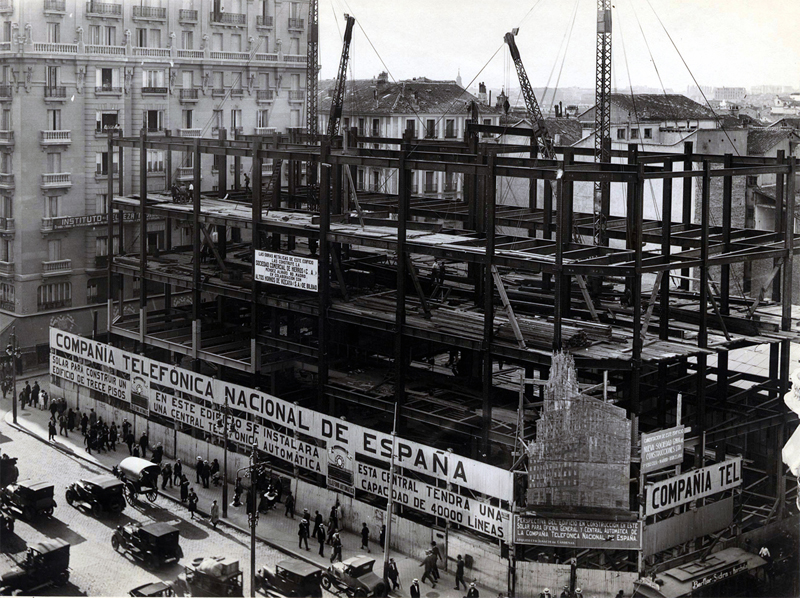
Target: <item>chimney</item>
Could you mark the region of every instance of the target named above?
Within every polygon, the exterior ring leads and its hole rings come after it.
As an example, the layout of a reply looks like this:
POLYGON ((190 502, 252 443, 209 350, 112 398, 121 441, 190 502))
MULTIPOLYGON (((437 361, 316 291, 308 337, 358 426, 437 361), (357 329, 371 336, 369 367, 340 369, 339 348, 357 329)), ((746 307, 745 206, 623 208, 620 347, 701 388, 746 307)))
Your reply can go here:
POLYGON ((485 83, 481 82, 479 85, 479 92, 477 98, 479 103, 483 104, 487 104, 487 95, 485 83))

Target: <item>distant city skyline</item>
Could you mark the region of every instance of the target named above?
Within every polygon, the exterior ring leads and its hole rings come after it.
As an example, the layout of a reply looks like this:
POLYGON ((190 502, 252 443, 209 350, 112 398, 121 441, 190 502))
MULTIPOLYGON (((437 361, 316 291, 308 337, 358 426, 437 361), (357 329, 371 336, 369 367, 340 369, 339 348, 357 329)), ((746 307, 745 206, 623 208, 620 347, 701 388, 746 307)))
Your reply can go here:
MULTIPOLYGON (((465 88, 483 81, 491 88, 518 88, 517 75, 502 41, 505 32, 520 26, 517 42, 529 77, 534 87, 594 87, 596 0, 532 0, 525 2, 503 0, 490 4, 473 0, 404 0, 387 3, 370 0, 331 0, 320 5, 321 78, 335 77, 341 51, 341 31, 345 11, 356 18, 348 77, 367 80, 388 69, 391 81, 423 76, 433 79, 455 80, 459 71, 465 88)), ((775 86, 800 88, 800 38, 795 31, 800 19, 800 2, 729 0, 650 0, 643 3, 625 0, 612 4, 614 24, 612 86, 624 90, 630 85, 672 89, 679 94, 695 83, 681 59, 685 60, 699 85, 717 87, 775 86), (680 52, 679 56, 657 18, 656 13, 680 52)))

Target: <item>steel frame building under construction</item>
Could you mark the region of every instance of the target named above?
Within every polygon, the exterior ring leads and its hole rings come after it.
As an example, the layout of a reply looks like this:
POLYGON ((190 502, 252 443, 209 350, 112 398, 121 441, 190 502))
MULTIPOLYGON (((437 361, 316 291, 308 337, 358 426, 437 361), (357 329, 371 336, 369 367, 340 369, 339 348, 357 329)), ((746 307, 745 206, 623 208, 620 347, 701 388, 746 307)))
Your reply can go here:
MULTIPOLYGON (((531 130, 469 124, 464 142, 357 136, 354 130, 333 142, 311 143, 303 134, 226 138, 111 138, 108 151, 145 153, 149 149, 166 150, 169 161, 174 152, 195 154, 192 202, 179 205, 161 191, 148 191, 146 172, 139 173, 140 196, 117 195, 109 176, 108 237, 123 236, 125 221, 116 211, 138 212, 139 239, 122 239, 108 266, 110 342, 169 362, 190 359, 194 370, 230 378, 326 413, 390 431, 396 403, 399 435, 524 472, 522 441, 531 441, 554 350, 565 350, 573 356, 582 390, 623 407, 632 423, 630 510, 647 527, 665 516, 644 514, 645 487, 670 472, 639 472, 639 434, 681 425, 687 428, 682 464, 685 469, 704 466, 737 454, 743 457, 743 483, 734 493, 735 520, 718 533, 704 533, 648 555, 628 550, 546 549, 562 559, 577 556, 579 567, 652 573, 680 565, 795 516, 796 487, 779 455, 796 422, 782 400, 789 390, 790 345, 800 338, 791 318, 793 258, 800 249, 800 236, 794 233, 798 159, 697 154, 688 143, 684 153, 612 152, 612 162, 593 163, 593 149, 556 148, 558 160, 539 159, 531 130), (731 226, 736 178, 771 174, 777 181, 775 230, 758 230, 731 226), (317 292, 261 283, 253 275, 255 250, 319 258, 317 292), (593 244, 594 215, 574 209, 573 186, 601 182, 625 191, 626 213, 606 215, 607 246, 593 244), (760 260, 770 264, 780 288, 778 301, 735 296, 732 280, 738 264, 760 260), (454 172, 465 181, 463 201, 412 196, 410 176, 414 170, 454 172), (345 170, 365 166, 395 170, 399 194, 354 193, 345 170), (769 349, 769 374, 737 370, 728 353, 757 346, 769 349), (499 177, 531 181, 527 206, 500 205, 497 190, 499 177), (202 192, 201 154, 215 154, 220 175, 219 192, 202 192), (644 188, 656 180, 661 188, 660 220, 645 219, 644 188), (319 166, 319 195, 300 185, 300 164, 319 166), (713 179, 722 179, 722 223, 711 226, 713 179), (154 219, 166 220, 163 246, 143 242, 154 219), (479 141, 486 134, 524 137, 533 141, 518 145, 479 141), (242 160, 252 163, 252 190, 243 188, 238 177, 242 160), (181 227, 190 232, 181 245, 174 236, 181 227), (176 307, 178 293, 192 299, 176 307), (226 181, 230 161, 236 181, 226 181), (289 184, 280 188, 282 168, 289 184), (261 176, 269 162, 274 174, 261 176)), ((512 573, 525 561, 536 560, 540 547, 519 546, 505 553, 512 573)), ((514 507, 525 512, 524 477, 521 472, 514 507)))

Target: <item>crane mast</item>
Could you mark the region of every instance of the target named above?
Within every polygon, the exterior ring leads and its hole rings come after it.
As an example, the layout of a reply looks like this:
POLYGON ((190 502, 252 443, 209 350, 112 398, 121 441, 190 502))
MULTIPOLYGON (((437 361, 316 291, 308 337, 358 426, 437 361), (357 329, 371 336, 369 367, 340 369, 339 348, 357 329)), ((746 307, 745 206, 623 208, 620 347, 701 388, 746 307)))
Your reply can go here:
MULTIPOLYGON (((612 34, 611 0, 598 0, 597 7, 596 72, 595 143, 595 162, 608 163, 611 159, 610 129, 611 111, 611 80, 612 34)), ((610 211, 610 186, 608 182, 595 182, 593 202, 594 228, 594 245, 607 245, 606 221, 610 211)))
MULTIPOLYGON (((318 0, 309 0, 307 54, 306 108, 307 114, 307 132, 314 140, 318 132, 318 82, 319 60, 318 33, 318 0)), ((307 182, 310 194, 312 185, 316 184, 316 165, 310 161, 306 163, 307 182)))
POLYGON ((346 77, 353 26, 355 22, 355 18, 349 15, 345 15, 346 25, 343 42, 343 47, 337 76, 334 89, 327 131, 327 138, 332 141, 338 132, 340 122, 342 115, 346 77))

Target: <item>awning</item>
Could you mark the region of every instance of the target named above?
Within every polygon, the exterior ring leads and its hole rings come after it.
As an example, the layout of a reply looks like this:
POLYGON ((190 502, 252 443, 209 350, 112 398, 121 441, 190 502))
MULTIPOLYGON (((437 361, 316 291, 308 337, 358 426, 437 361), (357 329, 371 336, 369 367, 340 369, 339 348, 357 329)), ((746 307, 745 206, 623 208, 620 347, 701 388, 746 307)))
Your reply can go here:
POLYGON ((635 582, 634 597, 649 598, 677 598, 691 595, 692 592, 702 589, 737 575, 764 565, 766 561, 757 555, 746 551, 740 548, 729 548, 710 555, 703 561, 695 560, 657 575, 655 579, 642 579, 635 582))

